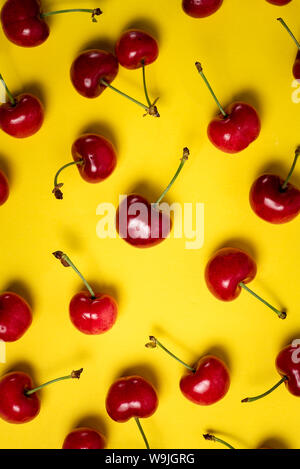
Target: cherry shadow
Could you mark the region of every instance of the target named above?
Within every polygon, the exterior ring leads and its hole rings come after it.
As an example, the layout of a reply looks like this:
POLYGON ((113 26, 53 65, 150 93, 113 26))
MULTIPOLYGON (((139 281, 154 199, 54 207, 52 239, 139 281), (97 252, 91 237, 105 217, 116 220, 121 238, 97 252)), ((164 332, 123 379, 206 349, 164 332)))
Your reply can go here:
POLYGON ((263 114, 263 108, 260 100, 256 92, 252 90, 248 89, 247 90, 243 90, 233 95, 232 98, 231 102, 240 101, 244 102, 254 107, 260 117, 261 118, 263 114))
POLYGON ((260 443, 257 449, 273 449, 277 450, 284 449, 289 449, 289 448, 286 441, 281 438, 273 437, 272 437, 265 440, 260 443))
POLYGON ((101 417, 97 415, 87 415, 76 421, 76 422, 72 428, 73 429, 83 427, 87 427, 95 430, 102 434, 104 437, 108 438, 108 427, 106 421, 101 417))
POLYGON ((88 41, 83 44, 78 52, 78 54, 91 49, 97 49, 102 50, 115 54, 115 42, 113 41, 109 38, 100 38, 98 37, 96 38, 88 41))
POLYGON ((6 176, 10 184, 11 184, 12 180, 12 171, 11 166, 7 158, 0 154, 0 169, 6 176))
POLYGON ((33 295, 30 289, 29 288, 22 280, 17 279, 7 283, 9 284, 5 287, 5 291, 10 291, 19 295, 26 300, 26 301, 33 310, 34 308, 34 300, 33 295))
POLYGON ((32 94, 38 98, 40 100, 44 107, 45 110, 47 106, 47 101, 46 97, 47 95, 43 87, 40 83, 36 82, 30 82, 32 83, 27 83, 15 94, 20 94, 27 93, 32 94))
MULTIPOLYGON (((282 349, 287 346, 293 344, 291 343, 295 340, 300 340, 300 328, 298 331, 297 329, 293 335, 290 335, 290 334, 281 342, 281 346, 280 349, 282 349)), ((297 348, 299 347, 298 345, 297 348)), ((278 352, 279 354, 279 349, 278 352)))
POLYGON ((157 374, 152 367, 147 364, 141 363, 143 364, 138 364, 135 366, 133 366, 123 369, 117 374, 115 379, 118 379, 123 377, 132 376, 138 376, 142 377, 151 383, 158 392, 160 389, 160 385, 157 374))
MULTIPOLYGON (((290 166, 288 160, 275 160, 273 159, 268 162, 265 162, 257 172, 257 177, 267 173, 272 174, 278 175, 280 177, 284 180, 288 175, 291 166, 293 161, 293 155, 291 155, 290 162, 290 166)), ((293 174, 290 182, 295 185, 300 186, 300 176, 299 169, 297 172, 297 166, 293 174)))
MULTIPOLYGON (((171 334, 166 330, 160 326, 158 325, 159 326, 154 326, 152 330, 156 338, 164 343, 164 337, 166 337, 171 344, 174 344, 174 351, 172 345, 167 345, 167 348, 171 347, 171 351, 175 353, 175 356, 177 353, 177 348, 185 351, 191 356, 195 358, 192 358, 191 362, 195 362, 200 359, 200 354, 196 355, 194 350, 193 350, 187 346, 187 344, 171 334)), ((178 354, 180 353, 179 351, 178 354)))
POLYGON ((111 127, 105 123, 103 122, 92 122, 81 129, 79 135, 90 133, 94 133, 104 137, 110 141, 114 146, 117 152, 119 152, 119 141, 117 138, 115 131, 113 131, 111 127))
POLYGON ((256 262, 258 258, 257 248, 256 250, 255 246, 247 239, 241 238, 233 238, 229 239, 220 245, 218 245, 214 251, 215 252, 216 252, 221 249, 226 247, 230 247, 242 250, 249 254, 256 262))
POLYGON ((59 234, 61 237, 62 241, 62 245, 66 246, 66 249, 71 250, 78 251, 82 249, 84 243, 81 236, 80 236, 78 232, 74 231, 71 227, 66 228, 66 226, 63 230, 60 226, 59 230, 59 234))
POLYGON ((127 30, 132 29, 136 29, 141 30, 151 35, 160 43, 161 43, 161 33, 156 24, 150 20, 149 19, 149 18, 140 17, 126 24, 123 30, 124 32, 127 30))
POLYGON ((225 364, 229 370, 231 373, 232 371, 232 362, 231 358, 228 353, 228 352, 224 347, 220 346, 212 346, 207 349, 205 355, 213 355, 222 360, 225 364))

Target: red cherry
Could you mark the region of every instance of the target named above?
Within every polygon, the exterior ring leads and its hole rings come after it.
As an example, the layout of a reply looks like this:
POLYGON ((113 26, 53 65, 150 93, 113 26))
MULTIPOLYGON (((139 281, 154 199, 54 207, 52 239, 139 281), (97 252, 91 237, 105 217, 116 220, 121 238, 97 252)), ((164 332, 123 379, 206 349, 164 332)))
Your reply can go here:
POLYGON ((243 398, 242 402, 253 402, 262 398, 270 394, 282 384, 284 383, 286 387, 291 394, 295 396, 300 397, 300 350, 298 340, 283 349, 278 355, 276 361, 276 368, 282 379, 270 389, 266 392, 258 396, 244 399, 243 398))
POLYGON ((211 405, 219 401, 227 394, 230 384, 229 372, 225 364, 217 357, 210 355, 205 356, 200 359, 195 368, 190 366, 180 359, 166 348, 155 336, 149 336, 150 342, 146 344, 146 347, 152 349, 158 347, 184 366, 188 371, 188 373, 180 379, 180 388, 183 395, 192 402, 198 405, 211 405))
POLYGON ((0 74, 0 79, 6 91, 10 101, 0 105, 0 126, 5 133, 17 138, 24 138, 29 137, 36 133, 42 126, 44 118, 44 114, 43 107, 39 99, 35 96, 31 94, 22 94, 16 97, 13 97, 1 75, 0 74))
POLYGON ((201 18, 209 16, 216 12, 221 6, 224 0, 183 0, 182 3, 183 10, 190 16, 196 18, 201 18))
POLYGON ((32 420, 39 414, 40 408, 40 401, 37 394, 33 394, 27 397, 25 392, 33 388, 33 382, 30 376, 22 372, 11 372, 0 379, 0 393, 1 397, 0 402, 0 417, 8 423, 26 423, 32 420))
POLYGON ((158 398, 155 390, 151 384, 143 378, 138 376, 130 376, 118 379, 109 389, 106 399, 106 409, 110 417, 114 420, 121 423, 126 422, 131 418, 134 418, 145 442, 147 449, 149 449, 149 445, 140 423, 139 418, 147 418, 153 415, 158 406, 158 398))
POLYGON ((30 326, 32 322, 32 313, 30 308, 26 301, 17 294, 10 292, 6 292, 0 295, 0 340, 7 342, 13 342, 21 338, 30 326))
POLYGON ((93 298, 86 290, 75 295, 72 299, 70 303, 69 309, 71 321, 78 330, 86 334, 93 335, 100 334, 105 332, 112 328, 116 321, 118 312, 118 307, 116 301, 110 296, 97 293, 96 292, 93 298))
POLYGON ((172 225, 170 215, 159 210, 159 204, 175 182, 189 156, 189 150, 184 148, 180 165, 170 183, 159 198, 155 204, 151 204, 143 197, 137 194, 132 194, 124 198, 117 209, 116 218, 116 228, 121 238, 133 246, 140 248, 152 247, 162 242, 170 233, 172 225))
POLYGON ((279 318, 284 319, 286 318, 286 312, 279 311, 247 287, 246 284, 255 278, 257 272, 257 268, 253 259, 245 252, 239 249, 229 247, 218 250, 207 264, 205 272, 205 278, 208 288, 215 297, 223 301, 231 301, 235 299, 240 295, 241 289, 245 290, 263 303, 275 312, 279 318))
POLYGON ((9 185, 8 180, 5 174, 0 170, 0 206, 4 204, 7 200, 9 196, 9 185))
POLYGON ((86 427, 81 428, 77 428, 68 434, 65 439, 63 445, 62 449, 74 449, 78 450, 89 449, 105 449, 106 443, 104 436, 96 430, 86 427))
POLYGON ((106 51, 102 50, 92 49, 82 53, 76 58, 71 67, 71 80, 76 90, 83 96, 87 98, 96 98, 106 89, 106 85, 102 84, 100 80, 104 80, 108 85, 114 80, 118 72, 118 61, 114 55, 106 51))
POLYGON ((137 69, 143 67, 143 65, 148 65, 154 62, 157 58, 159 53, 157 41, 149 34, 139 30, 128 30, 121 36, 116 45, 116 55, 120 64, 127 69, 137 69))
POLYGON ((46 13, 41 12, 41 0, 7 0, 4 5, 1 11, 1 21, 4 33, 10 41, 19 46, 26 47, 35 47, 45 42, 48 37, 50 32, 47 24, 44 20, 46 17, 62 13, 77 12, 82 12, 91 13, 93 22, 97 21, 95 17, 102 13, 99 8, 93 9, 75 9, 54 11, 46 13))
POLYGON ((74 270, 84 283, 88 291, 89 292, 84 291, 77 294, 73 297, 70 303, 69 309, 71 321, 77 329, 86 334, 93 335, 100 334, 105 332, 112 328, 116 320, 118 311, 117 303, 111 296, 95 293, 91 287, 66 254, 61 251, 57 251, 52 254, 58 259, 59 259, 64 267, 70 267, 74 270))
POLYGON ((0 417, 7 422, 17 424, 26 423, 34 419, 40 413, 40 400, 37 394, 37 391, 46 386, 55 382, 70 379, 79 379, 83 370, 82 369, 74 371, 69 375, 48 382, 38 387, 34 388, 32 379, 29 375, 23 372, 12 372, 5 375, 0 379, 0 417))
POLYGON ((287 4, 291 2, 291 0, 267 0, 267 2, 277 6, 282 6, 287 4))
POLYGON ((205 406, 214 404, 223 398, 229 390, 230 382, 229 372, 226 366, 221 360, 214 356, 208 355, 200 359, 194 371, 181 378, 180 384, 180 388, 184 396, 192 402, 196 404, 205 406))
POLYGON ((213 91, 204 73, 200 63, 196 62, 196 68, 206 84, 221 112, 216 118, 212 120, 208 127, 207 133, 210 140, 217 148, 224 152, 232 154, 239 152, 248 147, 250 143, 257 139, 260 133, 261 127, 260 120, 256 111, 253 107, 248 104, 241 102, 234 102, 224 110, 213 91))
POLYGON ((55 176, 53 193, 57 199, 62 199, 63 195, 60 189, 63 184, 58 182, 58 177, 64 169, 72 165, 76 165, 82 178, 89 183, 99 183, 109 177, 114 170, 117 162, 116 151, 112 143, 100 135, 94 134, 85 134, 75 141, 72 147, 72 154, 74 162, 68 163, 58 170, 55 176))

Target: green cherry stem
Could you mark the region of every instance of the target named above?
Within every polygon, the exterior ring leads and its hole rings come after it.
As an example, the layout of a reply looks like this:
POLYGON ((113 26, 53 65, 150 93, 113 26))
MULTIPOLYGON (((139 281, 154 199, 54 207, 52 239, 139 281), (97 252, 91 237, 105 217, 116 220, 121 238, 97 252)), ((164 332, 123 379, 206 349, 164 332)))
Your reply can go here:
POLYGON ((97 22, 96 16, 98 16, 102 14, 102 12, 100 8, 95 8, 97 9, 72 9, 60 10, 43 13, 41 13, 40 17, 43 18, 48 17, 54 15, 68 13, 79 12, 90 13, 92 18, 93 23, 94 22, 97 22))
POLYGON ((159 205, 162 200, 173 185, 176 180, 178 177, 186 161, 187 161, 190 154, 189 150, 186 146, 183 150, 183 156, 181 159, 180 165, 179 166, 174 176, 169 184, 155 203, 154 205, 156 206, 159 205))
POLYGON ((248 287, 242 282, 240 282, 239 285, 241 287, 261 302, 268 307, 277 314, 280 319, 284 319, 287 317, 287 313, 284 311, 280 311, 265 300, 258 295, 252 290, 248 287))
POLYGON ((148 441, 141 424, 139 418, 136 417, 135 420, 141 434, 145 443, 147 449, 149 450, 150 448, 148 441))
POLYGON ((147 88, 146 79, 145 66, 145 62, 146 61, 142 60, 142 67, 143 83, 144 91, 147 102, 149 106, 149 108, 152 104, 149 97, 147 88))
POLYGON ((61 190, 60 189, 63 185, 63 183, 58 183, 58 178, 61 172, 65 169, 71 166, 76 165, 83 165, 84 161, 83 159, 79 159, 81 160, 71 162, 64 165, 58 170, 54 178, 54 188, 52 192, 58 200, 59 199, 63 199, 63 194, 61 190))
POLYGON ((153 104, 149 105, 149 107, 144 104, 141 102, 135 99, 108 83, 103 79, 100 79, 100 84, 104 85, 104 86, 109 88, 115 92, 128 99, 132 102, 138 105, 143 108, 146 112, 145 115, 150 115, 156 117, 160 117, 156 106, 155 105, 155 101, 153 104))
POLYGON ((86 280, 67 255, 61 251, 57 251, 53 253, 53 254, 55 258, 59 259, 64 267, 72 267, 72 268, 77 274, 81 279, 85 285, 87 289, 91 295, 91 298, 95 300, 96 296, 93 290, 86 280))
POLYGON ((299 50, 300 50, 300 44, 290 29, 282 18, 277 18, 277 19, 283 26, 287 31, 292 38, 296 44, 299 50))
POLYGON ((157 347, 158 346, 159 347, 174 359, 180 363, 190 371, 194 373, 195 373, 196 369, 190 366, 180 359, 166 348, 161 342, 157 340, 157 338, 153 336, 149 336, 149 338, 150 342, 145 345, 146 347, 152 349, 157 347))
POLYGON ((47 386, 53 383, 65 380, 72 379, 79 379, 83 371, 82 367, 80 370, 72 371, 73 372, 69 375, 58 378, 45 383, 31 390, 29 390, 25 391, 25 395, 28 396, 29 396, 35 393, 46 386, 47 386))
POLYGON ((263 398, 271 393, 278 388, 281 384, 285 383, 288 379, 285 375, 278 383, 266 392, 262 394, 255 397, 246 398, 241 401, 242 403, 253 402, 262 398, 263 398))
POLYGON ((204 81, 210 92, 217 105, 220 110, 222 114, 225 118, 228 117, 228 116, 224 109, 221 105, 214 92, 212 88, 203 71, 201 64, 198 62, 196 62, 195 65, 199 73, 204 81))
POLYGON ((210 441, 217 442, 225 446, 230 449, 235 449, 234 447, 225 441, 211 434, 204 434, 203 437, 206 440, 210 441))
POLYGON ((4 80, 2 75, 0 73, 0 80, 4 87, 10 102, 11 102, 12 106, 15 106, 16 104, 16 102, 13 96, 7 86, 5 81, 4 80))
POLYGON ((281 188, 284 191, 286 189, 292 175, 296 166, 298 158, 299 158, 300 152, 300 147, 298 147, 295 152, 295 155, 294 160, 289 173, 284 183, 281 188))

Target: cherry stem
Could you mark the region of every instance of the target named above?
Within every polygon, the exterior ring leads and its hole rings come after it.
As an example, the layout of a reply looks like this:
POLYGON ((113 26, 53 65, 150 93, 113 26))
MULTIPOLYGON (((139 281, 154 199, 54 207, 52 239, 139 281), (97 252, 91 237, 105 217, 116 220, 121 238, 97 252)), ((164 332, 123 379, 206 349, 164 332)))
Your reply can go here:
POLYGON ((73 372, 69 375, 58 378, 45 383, 31 390, 26 391, 25 394, 27 396, 31 395, 43 388, 53 383, 64 380, 73 379, 79 379, 83 371, 82 367, 80 370, 72 371, 73 372))
POLYGON ((153 336, 149 336, 150 342, 145 345, 147 349, 148 348, 155 348, 158 346, 173 358, 184 366, 190 371, 194 373, 195 373, 196 369, 190 366, 180 359, 166 348, 164 345, 153 336))
POLYGON ((84 161, 83 159, 79 159, 81 160, 71 162, 66 164, 59 169, 56 174, 54 180, 54 187, 53 191, 52 191, 57 199, 62 199, 63 197, 62 191, 60 189, 63 185, 63 183, 58 183, 58 178, 61 172, 66 168, 73 165, 81 165, 85 162, 84 161))
POLYGON ((157 206, 165 196, 172 186, 176 180, 180 173, 186 161, 187 161, 190 154, 190 152, 188 148, 186 146, 183 150, 183 156, 181 159, 180 165, 179 166, 174 176, 169 184, 155 203, 154 205, 157 206))
POLYGON ((2 83, 4 87, 8 97, 13 107, 14 106, 16 105, 16 102, 13 96, 7 86, 4 80, 2 75, 0 73, 0 80, 2 83))
POLYGON ((149 107, 144 104, 141 102, 135 99, 106 82, 104 79, 101 79, 100 82, 103 85, 111 89, 117 93, 143 108, 146 112, 145 116, 146 115, 148 114, 155 117, 159 117, 159 114, 155 105, 155 103, 151 104, 149 107))
POLYGON ((150 448, 148 441, 141 424, 139 418, 136 417, 135 420, 141 434, 145 443, 147 449, 149 450, 150 448))
POLYGON ((61 261, 62 265, 66 267, 70 266, 77 274, 81 279, 85 285, 91 295, 91 298, 95 300, 96 296, 93 290, 86 280, 67 255, 61 251, 57 251, 53 253, 54 257, 55 257, 61 261))
POLYGON ((97 22, 97 19, 94 17, 102 14, 102 12, 100 8, 95 8, 97 9, 72 9, 60 10, 43 13, 41 13, 40 17, 43 18, 54 15, 66 13, 79 12, 91 13, 92 15, 92 20, 93 22, 97 22))
POLYGON ((145 95, 147 101, 149 106, 153 105, 152 104, 149 97, 147 89, 146 79, 145 68, 145 62, 143 58, 142 63, 142 67, 143 79, 143 83, 145 95))
POLYGON ((246 398, 241 401, 242 403, 251 402, 258 400, 268 395, 278 388, 281 384, 285 383, 288 379, 285 375, 278 383, 266 392, 262 394, 255 397, 246 398))
POLYGON ((292 38, 296 44, 299 50, 300 50, 300 44, 290 29, 282 18, 277 18, 277 19, 283 26, 287 31, 292 38))
POLYGON ((284 311, 280 311, 273 306, 265 300, 258 295, 252 290, 248 287, 242 282, 240 282, 239 285, 249 293, 268 307, 276 313, 280 319, 284 319, 287 317, 287 313, 284 311))
POLYGON ((296 166, 298 158, 299 158, 300 152, 300 147, 298 147, 295 152, 295 155, 293 163, 289 173, 284 183, 281 188, 284 191, 286 189, 292 175, 296 166))
POLYGON ((198 62, 196 62, 195 65, 199 73, 204 81, 210 92, 220 110, 222 114, 225 118, 228 117, 228 116, 224 109, 221 105, 214 92, 203 71, 201 64, 198 62))
POLYGON ((205 440, 217 442, 229 448, 234 450, 235 448, 231 445, 225 441, 211 434, 204 434, 203 437, 205 440))

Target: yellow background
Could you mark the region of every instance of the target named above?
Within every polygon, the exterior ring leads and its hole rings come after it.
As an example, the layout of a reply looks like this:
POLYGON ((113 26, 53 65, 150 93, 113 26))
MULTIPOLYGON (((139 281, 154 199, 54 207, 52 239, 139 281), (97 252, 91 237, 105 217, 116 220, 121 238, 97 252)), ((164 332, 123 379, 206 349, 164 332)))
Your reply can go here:
MULTIPOLYGON (((297 49, 275 18, 282 15, 299 38, 299 0, 284 7, 272 6, 264 0, 226 0, 218 13, 206 19, 194 20, 183 13, 180 0, 129 0, 69 1, 43 0, 44 10, 79 7, 101 7, 105 14, 93 25, 85 14, 62 15, 50 18, 51 34, 45 45, 28 50, 12 45, 0 31, 0 55, 1 71, 13 93, 25 90, 39 93, 46 107, 45 123, 38 135, 19 141, 1 132, 1 167, 7 168, 11 185, 11 198, 1 209, 1 290, 13 289, 29 296, 34 312, 33 325, 20 341, 7 345, 7 363, 0 366, 1 374, 13 369, 30 369, 37 384, 68 373, 74 368, 85 367, 80 381, 59 383, 41 392, 42 406, 40 416, 30 423, 18 426, 0 422, 0 447, 5 448, 60 448, 66 434, 80 422, 99 425, 107 435, 109 448, 144 448, 134 421, 122 424, 111 421, 105 411, 105 395, 111 383, 122 374, 136 372, 152 379, 158 389, 160 404, 154 416, 142 422, 152 448, 218 448, 215 444, 203 441, 201 433, 212 430, 239 448, 257 448, 267 439, 273 447, 300 448, 299 401, 282 387, 266 399, 252 404, 240 404, 241 398, 262 392, 279 380, 273 361, 281 348, 293 338, 300 338, 299 307, 299 217, 288 225, 274 226, 261 221, 249 208, 248 195, 252 181, 266 169, 274 169, 284 176, 289 170, 295 147, 299 145, 300 105, 292 102, 292 67, 297 49), (167 200, 205 203, 205 244, 201 250, 185 250, 185 240, 170 239, 151 250, 136 250, 120 239, 100 240, 96 234, 96 207, 102 202, 118 203, 118 196, 142 185, 154 200, 169 181, 177 167, 183 146, 189 146, 192 155, 167 200), (140 26, 156 35, 160 45, 160 58, 147 69, 150 95, 159 97, 160 119, 142 118, 143 110, 108 90, 96 100, 86 100, 74 91, 69 78, 70 65, 80 51, 93 46, 111 48, 127 26, 140 26), (288 317, 285 322, 244 292, 236 301, 228 304, 218 301, 208 292, 203 276, 206 261, 216 249, 227 244, 247 248, 258 262, 258 274, 251 287, 279 307, 288 307, 288 317), (211 145, 206 136, 206 126, 216 111, 216 107, 194 67, 195 60, 200 60, 221 102, 226 105, 236 98, 255 104, 262 118, 262 131, 258 140, 242 153, 232 156, 221 153, 211 145), (193 405, 181 395, 178 383, 185 369, 160 351, 144 349, 144 345, 150 333, 156 334, 164 344, 191 364, 207 351, 216 350, 228 360, 231 372, 231 388, 224 400, 208 408, 193 405), (50 254, 55 250, 64 250, 93 285, 117 295, 120 311, 117 323, 112 330, 102 336, 89 337, 78 332, 69 321, 68 310, 69 299, 83 286, 75 274, 61 266, 50 254), (82 132, 96 129, 114 141, 118 151, 118 165, 113 175, 102 184, 89 185, 81 179, 76 169, 70 168, 63 174, 64 200, 58 201, 51 195, 54 174, 59 167, 70 160, 70 145, 82 132)), ((141 72, 121 68, 114 85, 142 100, 141 72)), ((300 183, 299 166, 292 180, 300 183)))

